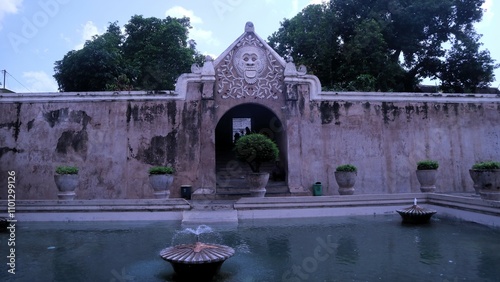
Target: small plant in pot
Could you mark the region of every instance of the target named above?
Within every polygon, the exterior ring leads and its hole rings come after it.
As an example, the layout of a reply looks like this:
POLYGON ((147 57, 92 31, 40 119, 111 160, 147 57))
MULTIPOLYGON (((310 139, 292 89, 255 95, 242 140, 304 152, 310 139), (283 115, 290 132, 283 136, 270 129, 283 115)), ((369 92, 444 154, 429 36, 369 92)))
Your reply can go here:
POLYGON ((344 164, 337 167, 335 173, 334 171, 336 181, 339 187, 338 191, 340 195, 350 195, 354 194, 354 189, 353 187, 356 181, 357 173, 357 167, 351 164, 344 164))
POLYGON ((417 178, 420 184, 420 188, 421 192, 435 192, 436 188, 435 184, 437 179, 437 170, 439 166, 438 162, 434 160, 424 160, 417 162, 417 168, 416 172, 417 178))
POLYGON ((174 169, 169 166, 154 166, 149 169, 149 181, 154 191, 154 197, 157 199, 165 199, 169 198, 170 194, 170 187, 173 181, 173 177, 174 169))
POLYGON ((264 135, 254 133, 252 134, 248 134, 243 136, 236 142, 234 150, 238 159, 248 164, 252 172, 247 174, 245 178, 249 188, 251 196, 258 197, 264 197, 266 190, 265 188, 269 179, 269 172, 261 172, 260 170, 262 163, 276 161, 279 156, 279 150, 276 144, 270 139, 264 135))
POLYGON ((63 200, 73 200, 76 195, 75 191, 78 186, 79 181, 78 180, 78 175, 79 169, 74 166, 66 166, 58 166, 55 171, 54 180, 58 189, 58 199, 63 200))
POLYGON ((482 199, 489 200, 500 201, 500 162, 494 161, 487 161, 475 163, 469 171, 471 177, 474 183, 474 188, 476 192, 480 195, 482 199))

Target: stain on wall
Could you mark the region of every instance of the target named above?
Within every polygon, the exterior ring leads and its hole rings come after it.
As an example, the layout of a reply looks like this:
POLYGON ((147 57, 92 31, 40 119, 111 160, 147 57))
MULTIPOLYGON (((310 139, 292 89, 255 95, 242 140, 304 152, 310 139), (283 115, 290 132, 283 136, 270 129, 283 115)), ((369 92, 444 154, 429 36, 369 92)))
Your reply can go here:
POLYGON ((1 159, 3 155, 9 152, 17 153, 21 153, 25 151, 23 150, 18 150, 17 148, 1 147, 0 148, 0 159, 1 159))
POLYGON ((86 158, 88 147, 88 135, 86 130, 76 131, 70 130, 68 131, 64 131, 58 139, 56 148, 56 152, 62 154, 67 154, 72 152, 71 149, 77 154, 82 157, 84 161, 86 158))
POLYGON ((336 125, 340 125, 340 120, 339 122, 340 114, 340 104, 337 102, 330 102, 322 101, 320 105, 320 109, 321 117, 322 124, 330 124, 334 119, 336 125))
POLYGON ((85 130, 88 124, 91 120, 91 117, 87 115, 86 111, 73 111, 68 108, 61 108, 61 109, 50 111, 43 114, 44 119, 48 123, 51 128, 63 122, 67 122, 78 123, 82 125, 85 130))
POLYGON ((0 129, 2 128, 6 128, 9 130, 13 129, 13 136, 15 141, 17 141, 20 133, 22 122, 20 121, 21 103, 16 103, 16 117, 15 121, 13 121, 5 123, 0 124, 0 129))
POLYGON ((156 136, 152 137, 149 143, 145 146, 141 146, 138 151, 138 153, 134 157, 138 160, 151 165, 175 165, 176 158, 177 154, 177 131, 175 130, 164 136, 156 136))
MULTIPOLYGON (((130 121, 139 122, 146 122, 151 123, 158 118, 163 116, 166 110, 170 112, 170 109, 167 109, 163 103, 155 104, 151 105, 147 104, 139 107, 138 105, 133 105, 129 102, 127 105, 126 118, 128 124, 130 121)), ((172 103, 175 109, 175 102, 172 103)), ((169 102, 169 104, 173 102, 169 102)))

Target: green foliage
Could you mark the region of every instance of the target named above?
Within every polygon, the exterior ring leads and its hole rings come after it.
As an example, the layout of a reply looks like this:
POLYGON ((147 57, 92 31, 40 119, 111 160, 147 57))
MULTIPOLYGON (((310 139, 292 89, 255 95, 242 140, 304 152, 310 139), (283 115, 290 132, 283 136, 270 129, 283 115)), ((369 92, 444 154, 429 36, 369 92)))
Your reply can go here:
POLYGON ((357 167, 351 164, 345 164, 338 166, 336 169, 336 171, 341 172, 357 172, 357 167))
POLYGON ((126 90, 158 90, 173 89, 175 82, 179 75, 189 71, 192 64, 200 61, 201 55, 192 47, 188 46, 187 39, 190 26, 188 18, 174 18, 168 17, 164 19, 150 18, 134 15, 125 26, 125 31, 124 35, 116 22, 110 24, 106 33, 92 38, 92 40, 87 41, 82 49, 70 51, 59 61, 55 62, 54 77, 58 83, 60 91, 98 91, 109 90, 113 91, 126 90))
POLYGON ((56 169, 56 173, 59 174, 78 174, 79 169, 77 167, 71 166, 58 166, 56 169))
POLYGON ((260 172, 260 165, 264 162, 274 161, 278 159, 279 155, 279 150, 276 144, 269 138, 262 134, 257 134, 255 133, 242 136, 236 143, 234 150, 238 159, 247 163, 250 167, 253 172, 260 172))
POLYGON ((423 160, 417 162, 417 170, 433 170, 438 169, 439 165, 439 164, 437 161, 433 160, 423 160))
POLYGON ((483 162, 479 162, 473 165, 472 168, 472 169, 477 170, 485 170, 500 169, 500 162, 490 161, 487 161, 483 162))
POLYGON ((149 174, 153 174, 151 175, 158 174, 172 174, 174 173, 174 169, 172 167, 168 166, 154 166, 149 169, 149 174))
POLYGON ((488 50, 478 50, 483 45, 479 41, 479 36, 473 34, 460 40, 455 39, 452 48, 447 53, 446 59, 448 63, 442 67, 442 71, 438 75, 442 82, 441 88, 443 92, 460 93, 475 93, 477 88, 481 88, 488 87, 490 81, 494 81, 494 69, 498 67, 498 64, 494 64, 494 60, 491 58, 488 50))
POLYGON ((104 90, 108 81, 110 81, 125 71, 125 67, 120 48, 123 36, 116 22, 110 24, 106 33, 99 36, 94 36, 92 40, 87 41, 82 49, 70 51, 64 56, 62 60, 55 62, 54 75, 61 91, 95 91, 104 90))
POLYGON ((480 44, 473 24, 481 20, 483 13, 481 6, 485 0, 454 0, 446 1, 424 0, 405 1, 387 0, 331 0, 321 5, 309 5, 293 18, 282 21, 280 29, 268 38, 269 43, 281 56, 292 56, 297 64, 304 64, 314 75, 318 76, 323 85, 329 89, 354 91, 414 91, 418 83, 424 78, 441 78, 445 91, 458 91, 486 86, 494 80, 493 71, 496 67, 487 50, 481 51, 477 48, 480 44), (450 50, 445 49, 450 45, 455 46, 450 50))

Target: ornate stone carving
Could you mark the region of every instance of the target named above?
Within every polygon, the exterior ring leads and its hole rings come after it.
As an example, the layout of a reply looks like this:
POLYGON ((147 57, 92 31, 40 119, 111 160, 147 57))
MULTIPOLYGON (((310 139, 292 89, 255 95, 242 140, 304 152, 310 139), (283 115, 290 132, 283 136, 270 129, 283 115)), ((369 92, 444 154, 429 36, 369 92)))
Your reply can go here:
POLYGON ((283 66, 279 63, 271 52, 265 48, 263 43, 251 32, 247 32, 245 35, 225 57, 220 63, 216 70, 217 82, 217 92, 223 99, 232 98, 236 99, 248 97, 266 99, 278 99, 279 95, 283 92, 283 66))

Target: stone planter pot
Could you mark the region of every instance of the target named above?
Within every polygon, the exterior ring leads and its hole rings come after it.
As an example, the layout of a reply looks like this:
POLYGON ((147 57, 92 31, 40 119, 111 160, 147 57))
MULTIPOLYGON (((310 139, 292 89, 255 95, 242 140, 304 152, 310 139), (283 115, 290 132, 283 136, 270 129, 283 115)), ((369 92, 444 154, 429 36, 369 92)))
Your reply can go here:
POLYGON ((154 191, 154 197, 157 199, 165 199, 169 198, 170 194, 170 189, 169 189, 173 181, 173 175, 167 174, 153 174, 149 175, 149 181, 154 191))
POLYGON ((269 173, 248 173, 245 179, 248 187, 249 187, 250 191, 250 195, 253 197, 264 197, 266 192, 265 188, 268 182, 269 178, 269 173))
POLYGON ((429 193, 435 192, 436 188, 435 184, 437 179, 437 170, 435 169, 432 169, 428 170, 417 170, 416 172, 417 178, 420 184, 420 191, 424 193, 429 193))
POLYGON ((54 180, 58 189, 58 199, 61 200, 72 200, 74 199, 76 195, 75 191, 78 186, 78 174, 55 174, 54 176, 54 180))
MULTIPOLYGON (((490 170, 474 170, 475 177, 477 177, 475 182, 473 177, 473 180, 475 184, 473 185, 479 187, 479 194, 483 200, 487 200, 500 201, 500 169, 492 169, 490 170)), ((471 176, 472 178, 472 173, 471 176)))
POLYGON ((353 187, 356 181, 357 173, 358 172, 340 171, 336 171, 334 172, 336 181, 339 187, 338 191, 340 195, 350 195, 354 194, 354 189, 353 187))
POLYGON ((478 196, 479 194, 480 188, 482 185, 483 184, 479 183, 479 178, 480 170, 469 169, 469 173, 472 179, 474 184, 473 185, 475 191, 478 196))

